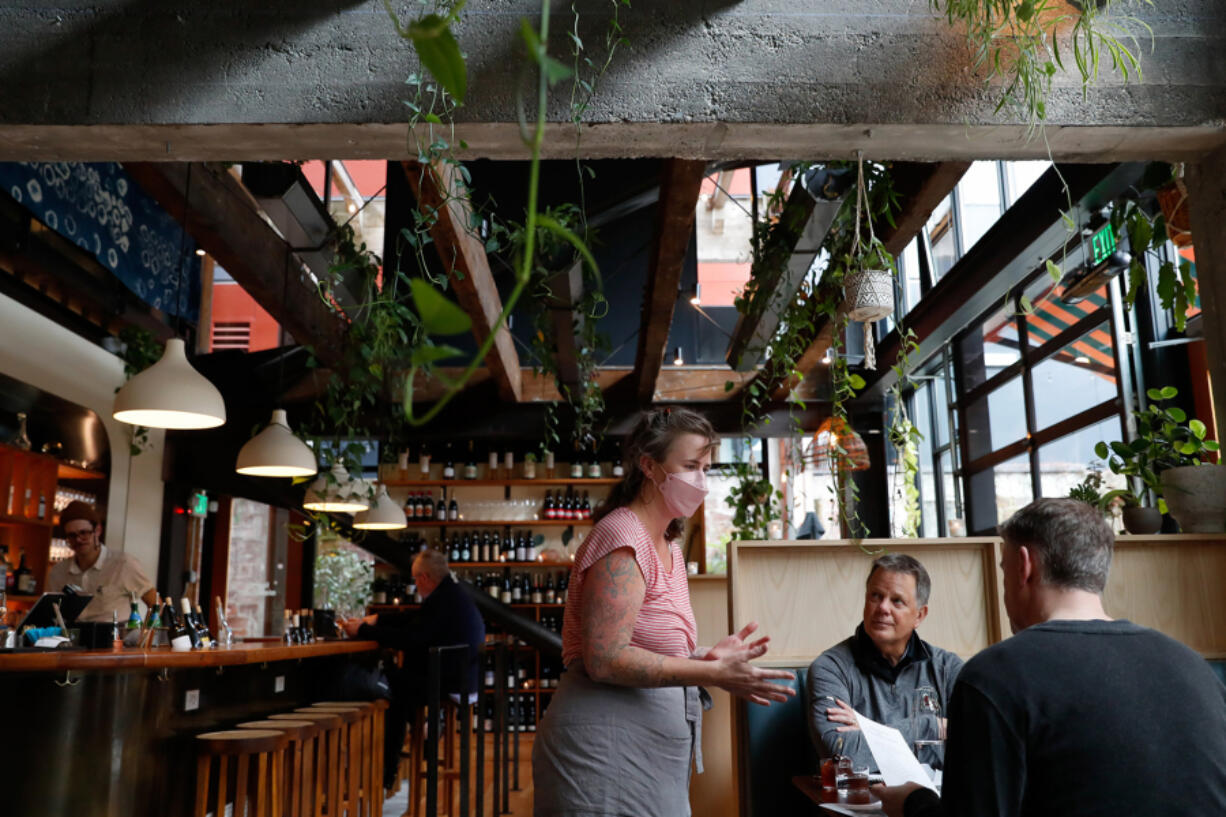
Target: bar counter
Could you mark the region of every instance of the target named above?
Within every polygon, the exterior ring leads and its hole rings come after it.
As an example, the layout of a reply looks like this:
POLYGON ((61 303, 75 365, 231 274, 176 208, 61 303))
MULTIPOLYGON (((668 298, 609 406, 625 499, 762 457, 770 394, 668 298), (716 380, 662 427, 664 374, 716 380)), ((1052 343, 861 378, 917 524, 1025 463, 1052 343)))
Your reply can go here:
POLYGON ((233 646, 189 651, 174 651, 167 647, 143 650, 128 648, 51 650, 0 654, 0 672, 90 671, 94 670, 217 667, 264 663, 367 652, 378 649, 376 642, 343 640, 291 646, 280 643, 266 642, 237 643, 233 646))
POLYGON ((255 640, 230 647, 177 653, 168 648, 75 650, 0 653, 0 698, 3 702, 3 737, 0 741, 0 813, 18 815, 173 817, 191 814, 196 772, 196 735, 323 700, 367 698, 381 653, 371 641, 330 641, 298 646, 255 640))

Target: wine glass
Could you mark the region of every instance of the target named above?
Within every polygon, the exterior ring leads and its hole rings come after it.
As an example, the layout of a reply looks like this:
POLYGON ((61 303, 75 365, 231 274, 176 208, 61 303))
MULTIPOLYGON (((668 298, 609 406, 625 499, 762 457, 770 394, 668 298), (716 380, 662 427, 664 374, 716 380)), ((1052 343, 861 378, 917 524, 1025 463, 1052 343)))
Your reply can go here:
POLYGON ((941 767, 943 760, 943 748, 944 742, 941 724, 941 709, 939 697, 935 689, 930 686, 921 686, 916 688, 913 698, 913 705, 910 718, 914 752, 920 762, 926 762, 935 769, 941 767))

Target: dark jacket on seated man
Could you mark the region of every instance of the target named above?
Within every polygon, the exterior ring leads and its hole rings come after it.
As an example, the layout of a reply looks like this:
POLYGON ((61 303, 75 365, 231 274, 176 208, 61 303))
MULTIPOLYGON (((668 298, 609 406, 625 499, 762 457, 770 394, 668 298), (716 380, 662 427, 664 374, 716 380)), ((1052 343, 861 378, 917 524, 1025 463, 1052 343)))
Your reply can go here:
MULTIPOLYGON (((856 768, 878 768, 855 722, 855 713, 900 730, 909 744, 918 739, 941 740, 944 721, 935 717, 920 719, 918 729, 911 720, 921 688, 929 688, 942 718, 962 662, 956 655, 920 640, 916 629, 927 615, 931 581, 923 565, 911 556, 892 552, 874 560, 866 581, 863 619, 852 637, 822 653, 810 666, 808 676, 808 727, 819 758, 830 758, 841 738, 843 755, 851 757, 856 768)), ((919 759, 939 769, 943 758, 940 746, 924 747, 919 759)))
MULTIPOLYGON (((903 657, 892 666, 866 634, 861 623, 852 636, 824 653, 811 663, 808 674, 809 722, 810 734, 821 758, 830 757, 838 738, 843 738, 842 754, 851 757, 856 768, 867 766, 876 771, 876 764, 859 731, 836 731, 842 724, 826 719, 827 696, 844 701, 860 714, 900 730, 910 746, 917 739, 939 739, 939 735, 931 732, 933 720, 922 720, 924 734, 913 734, 911 714, 919 687, 932 687, 942 708, 942 716, 963 663, 959 657, 949 651, 930 645, 913 632, 903 657)), ((942 760, 938 749, 925 746, 919 759, 939 768, 942 760)))
POLYGON ((463 659, 443 657, 441 687, 443 694, 457 693, 462 689, 465 666, 468 672, 468 692, 478 692, 481 652, 485 639, 485 627, 480 612, 466 591, 452 577, 446 576, 424 600, 420 610, 412 611, 379 613, 376 624, 363 624, 357 631, 357 638, 376 640, 383 647, 401 650, 404 656, 401 672, 392 678, 393 690, 410 705, 424 704, 426 699, 430 647, 464 644, 469 648, 463 659))
POLYGON ((909 784, 879 790, 887 815, 911 817, 1119 817, 1123 815, 1226 815, 1226 691, 1201 656, 1161 633, 1107 615, 1102 602, 1115 539, 1097 508, 1079 501, 1053 498, 1034 501, 1001 525, 1004 601, 1014 636, 979 653, 968 662, 956 682, 951 703, 942 795, 909 784))

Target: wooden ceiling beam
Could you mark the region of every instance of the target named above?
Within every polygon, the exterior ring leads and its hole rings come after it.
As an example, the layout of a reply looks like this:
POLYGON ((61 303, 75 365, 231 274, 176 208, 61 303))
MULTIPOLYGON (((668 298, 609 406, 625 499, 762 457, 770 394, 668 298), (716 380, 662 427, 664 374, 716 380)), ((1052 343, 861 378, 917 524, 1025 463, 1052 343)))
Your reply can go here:
POLYGON ((518 402, 523 395, 519 359, 512 337, 504 322, 499 320, 503 307, 489 264, 483 243, 470 230, 471 203, 454 165, 440 162, 427 166, 414 161, 403 161, 401 165, 421 211, 434 214, 430 233, 443 266, 450 272, 449 281, 459 303, 471 317, 474 336, 479 346, 492 334, 496 337, 485 362, 498 382, 498 394, 506 402, 518 402))
POLYGON ((341 356, 347 321, 320 298, 317 287, 299 274, 300 266, 290 247, 258 213, 242 183, 220 164, 165 162, 125 162, 124 168, 170 215, 180 221, 202 248, 214 257, 244 290, 301 344, 312 346, 317 357, 326 364, 338 362, 341 356), (191 197, 185 208, 185 195, 191 197))
POLYGON ((637 401, 644 406, 653 401, 666 352, 681 277, 694 226, 696 209, 702 182, 706 172, 706 162, 673 158, 664 162, 658 203, 656 236, 649 262, 648 278, 645 290, 635 363, 636 380, 634 392, 637 401))

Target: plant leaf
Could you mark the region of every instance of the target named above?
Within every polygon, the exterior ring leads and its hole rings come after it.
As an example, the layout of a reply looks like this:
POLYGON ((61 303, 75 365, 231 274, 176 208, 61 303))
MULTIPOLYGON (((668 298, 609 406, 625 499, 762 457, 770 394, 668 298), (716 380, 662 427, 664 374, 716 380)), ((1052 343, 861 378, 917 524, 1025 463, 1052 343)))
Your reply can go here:
POLYGON ((1198 440, 1203 440, 1207 432, 1207 427, 1203 422, 1197 419, 1192 419, 1189 423, 1189 429, 1198 440))
POLYGON ((413 349, 411 356, 411 364, 415 366, 427 365, 443 359, 464 355, 462 351, 449 345, 422 345, 413 349))
POLYGON ((438 15, 433 14, 422 17, 408 26, 409 38, 422 64, 442 87, 459 103, 463 103, 467 88, 467 67, 463 56, 446 20, 438 15))
POLYGON ((471 318, 458 305, 448 300, 436 289, 425 280, 420 278, 415 278, 410 281, 411 292, 416 305, 418 314, 427 333, 431 335, 455 335, 465 333, 471 329, 471 318))
POLYGON ((1062 272, 1059 266, 1050 260, 1046 260, 1045 266, 1049 276, 1053 282, 1058 282, 1062 276, 1062 272))

